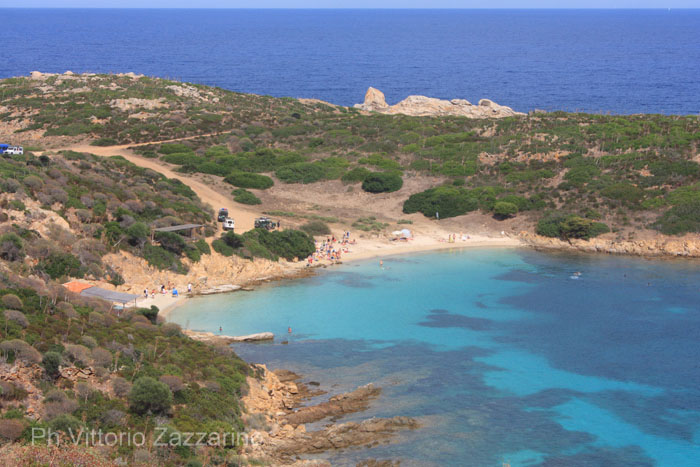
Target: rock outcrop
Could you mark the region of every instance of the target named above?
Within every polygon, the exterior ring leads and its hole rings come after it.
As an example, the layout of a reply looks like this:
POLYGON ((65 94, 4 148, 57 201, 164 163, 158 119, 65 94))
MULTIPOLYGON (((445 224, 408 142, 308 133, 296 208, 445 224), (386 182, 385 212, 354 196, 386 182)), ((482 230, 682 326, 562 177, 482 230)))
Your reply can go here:
POLYGON ((370 86, 366 93, 364 103, 353 106, 361 110, 370 111, 387 114, 402 114, 414 116, 461 116, 469 118, 501 118, 526 114, 514 111, 511 107, 499 105, 488 99, 481 99, 477 105, 471 104, 468 100, 460 99, 445 100, 416 95, 412 95, 392 106, 388 105, 382 92, 370 86))
MULTIPOLYGON (((305 424, 328 419, 333 422, 344 415, 366 410, 370 402, 379 396, 381 389, 369 384, 351 392, 337 395, 320 404, 300 407, 303 402, 323 394, 322 390, 311 391, 305 384, 298 382, 299 376, 287 371, 268 371, 264 365, 253 365, 254 371, 260 378, 248 377, 248 392, 242 399, 250 420, 255 421, 256 428, 248 432, 251 443, 245 445, 242 454, 276 465, 320 465, 316 464, 297 464, 299 454, 314 454, 360 446, 372 446, 390 442, 397 432, 419 428, 418 420, 409 417, 375 418, 338 424, 331 423, 309 432, 305 424)), ((366 465, 397 465, 392 461, 379 461, 372 459, 367 461, 366 465)), ((249 428, 253 428, 248 421, 249 428)))
POLYGON ((594 238, 589 240, 573 239, 566 241, 556 238, 543 237, 529 232, 520 232, 519 237, 525 243, 537 249, 572 250, 601 253, 630 255, 652 257, 667 257, 671 256, 682 257, 700 257, 700 240, 688 236, 679 238, 660 236, 656 238, 641 240, 618 240, 606 238, 594 238))

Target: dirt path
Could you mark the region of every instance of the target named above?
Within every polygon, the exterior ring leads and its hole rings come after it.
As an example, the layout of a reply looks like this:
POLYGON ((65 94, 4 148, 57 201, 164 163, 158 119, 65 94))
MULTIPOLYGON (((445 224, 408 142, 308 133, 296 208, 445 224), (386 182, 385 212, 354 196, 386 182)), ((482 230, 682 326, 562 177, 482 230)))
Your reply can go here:
POLYGON ((223 207, 228 208, 230 216, 235 220, 235 232, 244 232, 254 228, 254 219, 259 216, 259 213, 247 210, 238 203, 234 202, 231 196, 222 194, 204 183, 193 178, 174 171, 165 164, 157 159, 143 158, 127 148, 133 147, 192 139, 211 135, 197 135, 199 136, 162 141, 114 146, 91 146, 87 144, 73 146, 54 150, 54 151, 69 150, 94 154, 98 156, 107 157, 118 155, 123 157, 138 166, 151 169, 164 175, 169 178, 178 179, 190 187, 204 203, 209 204, 216 212, 223 207))

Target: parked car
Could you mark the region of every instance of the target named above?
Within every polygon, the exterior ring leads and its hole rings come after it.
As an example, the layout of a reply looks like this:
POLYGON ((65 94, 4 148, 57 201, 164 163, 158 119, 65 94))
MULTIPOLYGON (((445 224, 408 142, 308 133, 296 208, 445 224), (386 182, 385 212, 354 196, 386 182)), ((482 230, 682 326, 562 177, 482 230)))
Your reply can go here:
POLYGON ((255 220, 254 225, 255 228, 263 228, 267 230, 272 230, 276 227, 276 223, 274 222, 270 219, 266 217, 260 217, 255 220))
POLYGON ((232 218, 226 218, 223 222, 223 229, 227 231, 233 231, 235 226, 234 221, 232 218))
POLYGON ((228 217, 229 213, 227 209, 225 208, 221 208, 218 213, 218 214, 217 218, 218 222, 224 222, 228 217))

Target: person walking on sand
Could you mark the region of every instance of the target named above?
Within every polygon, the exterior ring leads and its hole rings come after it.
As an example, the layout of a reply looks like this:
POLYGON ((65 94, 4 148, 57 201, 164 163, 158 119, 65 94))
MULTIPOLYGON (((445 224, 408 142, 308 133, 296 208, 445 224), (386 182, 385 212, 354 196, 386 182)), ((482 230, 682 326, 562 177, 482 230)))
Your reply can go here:
POLYGON ((436 219, 437 220, 441 219, 439 217, 439 212, 436 211, 435 215, 436 219))
POLYGON ((192 284, 190 283, 189 282, 187 286, 188 292, 188 293, 192 293, 192 284))

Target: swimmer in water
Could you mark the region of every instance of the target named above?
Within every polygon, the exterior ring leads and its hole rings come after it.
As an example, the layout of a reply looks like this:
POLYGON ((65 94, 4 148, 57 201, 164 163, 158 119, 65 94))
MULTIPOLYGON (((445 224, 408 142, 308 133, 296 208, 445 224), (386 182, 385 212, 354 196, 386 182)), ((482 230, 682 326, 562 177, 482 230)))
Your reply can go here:
POLYGON ((292 328, 290 327, 288 327, 288 333, 291 334, 292 332, 292 328))
POLYGON ((380 260, 379 264, 381 269, 382 267, 383 269, 383 260, 380 260))

